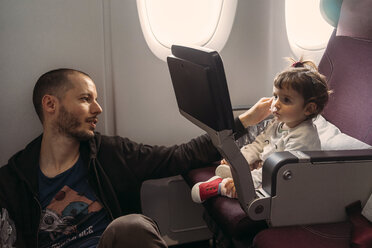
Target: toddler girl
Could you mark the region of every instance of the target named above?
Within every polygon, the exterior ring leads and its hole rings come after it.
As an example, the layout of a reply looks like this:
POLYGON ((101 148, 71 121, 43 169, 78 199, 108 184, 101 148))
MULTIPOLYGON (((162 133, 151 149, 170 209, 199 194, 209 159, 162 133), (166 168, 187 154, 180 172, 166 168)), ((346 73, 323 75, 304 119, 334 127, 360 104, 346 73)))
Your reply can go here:
MULTIPOLYGON (((273 96, 270 110, 274 118, 262 133, 251 143, 240 148, 250 167, 255 189, 262 187, 262 167, 263 163, 269 155, 275 152, 284 151, 299 150, 303 151, 310 150, 320 150, 320 142, 316 128, 313 123, 314 117, 321 113, 328 100, 329 92, 326 82, 325 77, 319 73, 315 64, 310 61, 303 61, 295 62, 291 59, 293 64, 286 70, 277 75, 274 81, 273 92, 273 96)), ((215 176, 204 182, 200 182, 194 185, 192 189, 192 198, 194 202, 200 203, 213 196, 217 195, 221 195, 236 199, 237 195, 229 166, 225 160, 222 160, 220 165, 216 169, 215 176)))

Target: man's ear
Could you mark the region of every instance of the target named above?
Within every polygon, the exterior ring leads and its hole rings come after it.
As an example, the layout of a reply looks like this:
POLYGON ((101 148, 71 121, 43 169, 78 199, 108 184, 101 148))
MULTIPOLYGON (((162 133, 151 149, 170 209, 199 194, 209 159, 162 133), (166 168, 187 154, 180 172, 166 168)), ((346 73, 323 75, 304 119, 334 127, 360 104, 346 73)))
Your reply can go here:
POLYGON ((305 109, 305 115, 308 116, 316 112, 317 108, 317 104, 313 102, 310 102, 306 104, 305 109))
POLYGON ((58 101, 56 97, 51 95, 44 95, 42 99, 42 107, 44 112, 47 113, 52 114, 56 112, 57 108, 58 101))

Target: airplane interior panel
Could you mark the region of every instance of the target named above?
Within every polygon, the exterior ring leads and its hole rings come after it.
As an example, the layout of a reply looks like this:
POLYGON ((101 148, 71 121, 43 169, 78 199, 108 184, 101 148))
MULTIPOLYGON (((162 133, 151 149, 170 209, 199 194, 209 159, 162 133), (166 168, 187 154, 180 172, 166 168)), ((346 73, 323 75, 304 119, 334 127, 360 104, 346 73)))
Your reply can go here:
POLYGON ((318 248, 372 247, 372 85, 372 33, 372 0, 205 0, 136 0, 130 1, 110 0, 20 1, 0 0, 0 117, 0 247, 146 247, 203 248, 318 248))

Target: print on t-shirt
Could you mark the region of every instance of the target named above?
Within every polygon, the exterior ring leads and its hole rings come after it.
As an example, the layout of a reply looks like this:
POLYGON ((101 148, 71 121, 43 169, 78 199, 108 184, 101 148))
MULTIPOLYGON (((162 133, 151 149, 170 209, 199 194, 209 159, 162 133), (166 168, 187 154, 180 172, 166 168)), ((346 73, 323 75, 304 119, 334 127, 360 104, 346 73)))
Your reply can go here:
POLYGON ((68 186, 64 186, 54 197, 50 203, 42 213, 40 227, 40 234, 45 238, 43 243, 50 243, 64 235, 67 236, 75 234, 77 238, 88 235, 94 230, 81 230, 78 234, 77 226, 92 215, 94 213, 102 209, 100 202, 90 200, 85 196, 80 194, 68 186))

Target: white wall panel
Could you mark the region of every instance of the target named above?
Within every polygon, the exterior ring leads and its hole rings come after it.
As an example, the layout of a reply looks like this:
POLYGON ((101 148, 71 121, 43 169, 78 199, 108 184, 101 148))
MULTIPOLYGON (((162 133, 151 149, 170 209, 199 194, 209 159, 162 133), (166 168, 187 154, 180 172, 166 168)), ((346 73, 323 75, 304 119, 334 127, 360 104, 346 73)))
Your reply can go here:
MULTIPOLYGON (((147 45, 141 31, 135 1, 111 0, 112 47, 112 61, 113 79, 115 91, 115 106, 116 128, 117 134, 131 138, 139 142, 168 145, 183 142, 203 132, 196 128, 179 114, 166 63, 160 60, 153 55, 147 45)), ((285 42, 284 21, 284 13, 278 13, 272 10, 271 4, 284 5, 284 1, 271 1, 246 0, 238 2, 237 14, 230 38, 221 53, 229 86, 232 104, 237 105, 253 104, 262 96, 268 96, 272 95, 273 66, 282 68, 283 62, 281 58, 273 60, 273 52, 277 55, 282 48, 277 45, 284 45, 284 53, 288 53, 289 49, 285 42), (275 34, 279 36, 272 42, 272 24, 277 25, 275 34), (284 23, 276 23, 277 19, 284 23)))
MULTIPOLYGON (((37 79, 42 73, 55 68, 68 67, 82 70, 90 74, 96 83, 99 94, 99 100, 104 110, 97 130, 107 134, 116 134, 134 139, 139 142, 168 145, 185 141, 204 132, 180 116, 178 111, 166 63, 155 57, 147 46, 141 30, 135 1, 109 0, 47 0, 21 1, 0 0, 0 92, 2 96, 0 100, 0 165, 4 164, 10 156, 22 148, 42 131, 32 104, 32 89, 37 79)), ((268 0, 240 0, 238 4, 237 13, 230 37, 221 53, 224 64, 233 105, 253 104, 262 96, 271 96, 273 76, 286 65, 282 57, 291 55, 286 38, 284 16, 284 1, 268 0)))
MULTIPOLYGON (((101 98, 105 93, 104 89, 105 79, 104 39, 103 20, 103 5, 101 0, 66 0, 62 1, 40 0, 29 1, 25 0, 14 1, 10 0, 0 0, 0 101, 0 165, 5 164, 10 156, 22 148, 42 131, 41 126, 34 110, 32 102, 32 91, 37 78, 42 74, 52 69, 64 67, 79 69, 90 74, 96 83, 101 98)), ((98 129, 105 132, 105 123, 101 121, 98 129)), ((105 110, 105 105, 103 101, 100 102, 105 110)))

